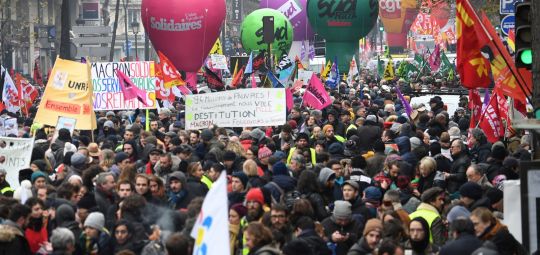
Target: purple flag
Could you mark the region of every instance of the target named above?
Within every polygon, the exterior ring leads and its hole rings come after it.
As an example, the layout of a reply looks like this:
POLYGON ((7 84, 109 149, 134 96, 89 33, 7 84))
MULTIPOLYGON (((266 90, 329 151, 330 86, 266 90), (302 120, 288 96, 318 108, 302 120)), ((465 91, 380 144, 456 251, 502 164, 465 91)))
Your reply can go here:
POLYGON ((401 92, 398 85, 395 88, 398 96, 402 103, 408 116, 410 116, 413 110, 409 103, 404 97, 401 92))

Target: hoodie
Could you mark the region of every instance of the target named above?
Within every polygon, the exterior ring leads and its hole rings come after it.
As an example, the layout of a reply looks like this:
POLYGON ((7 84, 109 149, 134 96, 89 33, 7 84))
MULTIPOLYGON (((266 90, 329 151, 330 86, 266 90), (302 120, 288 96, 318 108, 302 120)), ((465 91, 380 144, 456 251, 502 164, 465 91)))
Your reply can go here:
POLYGON ((415 155, 415 154, 411 152, 411 148, 410 141, 409 137, 403 136, 402 136, 395 139, 397 145, 399 149, 400 155, 401 153, 401 158, 412 166, 416 166, 418 162, 418 160, 415 155))

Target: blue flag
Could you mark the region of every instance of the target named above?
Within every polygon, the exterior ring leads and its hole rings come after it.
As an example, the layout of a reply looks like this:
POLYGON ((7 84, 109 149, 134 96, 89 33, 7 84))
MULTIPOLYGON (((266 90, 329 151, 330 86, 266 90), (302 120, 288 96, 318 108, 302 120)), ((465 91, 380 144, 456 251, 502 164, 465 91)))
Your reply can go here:
POLYGON ((268 71, 267 76, 267 78, 271 81, 274 88, 284 88, 284 86, 271 71, 268 71))
POLYGON ((251 74, 253 71, 253 52, 251 52, 250 55, 246 68, 244 72, 244 74, 251 74))
POLYGON ((339 70, 338 68, 337 57, 335 57, 334 60, 330 73, 326 81, 326 85, 332 89, 335 89, 339 83, 340 79, 339 70))

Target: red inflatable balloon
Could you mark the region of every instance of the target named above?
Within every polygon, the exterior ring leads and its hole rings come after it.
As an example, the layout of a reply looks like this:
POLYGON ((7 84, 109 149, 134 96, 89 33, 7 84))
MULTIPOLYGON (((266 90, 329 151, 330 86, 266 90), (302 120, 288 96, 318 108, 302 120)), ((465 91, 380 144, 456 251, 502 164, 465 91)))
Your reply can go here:
POLYGON ((143 24, 146 31, 156 50, 163 52, 173 63, 177 69, 190 72, 195 72, 199 70, 215 42, 220 34, 220 30, 225 18, 226 12, 225 0, 142 0, 141 15, 143 24))

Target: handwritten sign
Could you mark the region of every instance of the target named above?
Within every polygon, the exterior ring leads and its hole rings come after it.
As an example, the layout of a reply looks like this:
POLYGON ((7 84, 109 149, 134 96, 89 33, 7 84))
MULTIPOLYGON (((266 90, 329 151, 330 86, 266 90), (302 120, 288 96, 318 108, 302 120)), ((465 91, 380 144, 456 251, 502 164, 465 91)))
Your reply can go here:
POLYGON ((7 136, 12 134, 16 136, 18 135, 18 128, 17 119, 15 118, 8 118, 0 117, 0 136, 7 136))
POLYGON ((92 83, 94 88, 93 93, 93 102, 95 111, 106 110, 141 109, 152 109, 156 108, 155 90, 156 82, 155 67, 153 61, 144 61, 140 62, 99 62, 91 64, 92 83), (137 87, 146 91, 148 106, 146 106, 136 99, 124 100, 123 94, 120 88, 120 84, 115 71, 119 70, 128 76, 137 87))
POLYGON ((313 74, 313 71, 302 70, 298 70, 298 79, 303 81, 303 85, 308 85, 311 78, 313 74))
POLYGON ((286 96, 284 88, 256 88, 254 89, 246 89, 205 94, 188 95, 186 99, 186 129, 203 129, 215 124, 220 127, 247 127, 283 125, 286 121, 286 96))
POLYGON ((0 169, 6 170, 7 174, 6 179, 13 189, 19 187, 18 174, 19 170, 30 167, 30 163, 34 142, 34 138, 16 138, 0 137, 0 169))
POLYGON ((227 64, 227 60, 225 56, 224 55, 212 54, 211 57, 212 67, 215 69, 219 69, 223 70, 228 69, 227 64))

